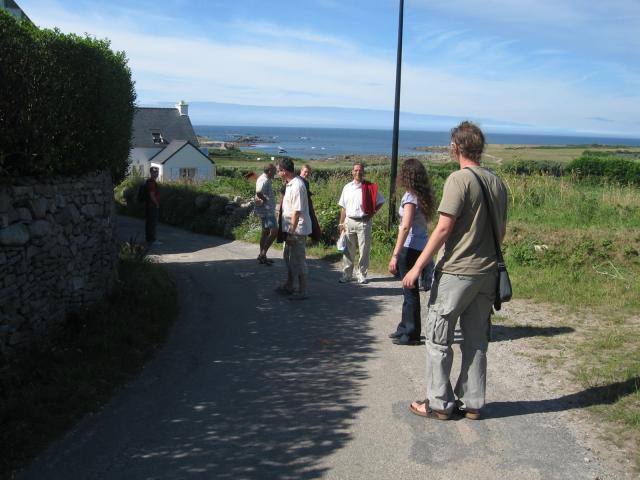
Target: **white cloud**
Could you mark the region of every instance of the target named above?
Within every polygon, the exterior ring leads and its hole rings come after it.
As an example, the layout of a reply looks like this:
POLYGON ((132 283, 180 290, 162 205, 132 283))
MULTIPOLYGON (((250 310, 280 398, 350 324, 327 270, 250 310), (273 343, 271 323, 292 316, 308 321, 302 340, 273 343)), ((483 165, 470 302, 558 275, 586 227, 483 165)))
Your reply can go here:
MULTIPOLYGON (((176 100, 228 102, 248 105, 327 106, 392 109, 395 78, 395 55, 383 56, 359 49, 355 42, 312 30, 279 25, 271 22, 235 20, 233 40, 206 38, 175 26, 175 20, 161 14, 155 16, 156 25, 175 28, 155 28, 156 34, 150 33, 138 23, 149 19, 136 10, 111 9, 107 12, 84 14, 70 12, 61 4, 46 2, 29 11, 31 18, 39 25, 59 27, 62 31, 82 34, 87 31, 100 38, 110 38, 114 49, 127 51, 141 104, 176 100)), ((554 128, 628 131, 637 124, 640 98, 630 86, 640 84, 640 72, 616 63, 593 62, 591 72, 577 72, 568 68, 571 50, 535 44, 528 51, 517 39, 490 32, 479 34, 468 29, 431 29, 424 26, 419 29, 423 34, 414 41, 423 50, 405 51, 402 98, 403 111, 421 113, 491 118, 554 128), (623 90, 594 89, 600 78, 610 74, 630 88, 623 90), (608 118, 613 122, 601 122, 596 118, 608 118), (539 58, 532 63, 530 53, 539 58)), ((518 8, 509 2, 493 1, 482 2, 483 9, 475 15, 510 15, 530 24, 537 18, 541 23, 538 27, 567 21, 586 22, 585 15, 571 11, 571 1, 525 0, 518 8), (527 9, 539 6, 534 14, 527 15, 527 9), (551 7, 560 4, 553 15, 551 7)), ((441 9, 479 10, 478 2, 460 0, 454 3, 434 2, 441 9)))

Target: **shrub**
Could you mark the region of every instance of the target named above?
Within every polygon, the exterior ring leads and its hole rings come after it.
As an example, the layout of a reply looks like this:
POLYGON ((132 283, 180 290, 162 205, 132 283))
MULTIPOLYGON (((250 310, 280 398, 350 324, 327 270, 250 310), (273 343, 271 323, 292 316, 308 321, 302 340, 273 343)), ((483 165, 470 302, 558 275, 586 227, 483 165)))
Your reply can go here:
POLYGON ((134 108, 135 92, 125 53, 111 51, 109 41, 61 33, 57 30, 40 29, 26 22, 19 22, 7 13, 0 10, 0 109, 0 177, 27 175, 79 174, 104 169, 109 170, 117 183, 126 173, 134 108))
POLYGON ((640 185, 640 162, 631 160, 607 153, 594 152, 587 150, 579 157, 568 164, 566 170, 571 172, 580 178, 593 177, 610 180, 622 184, 627 184, 640 185))
POLYGON ((515 160, 504 165, 501 170, 504 172, 519 175, 529 175, 540 174, 549 175, 557 177, 564 175, 564 167, 561 163, 545 160, 546 161, 526 160, 515 160))
MULTIPOLYGON (((159 183, 161 201, 160 216, 161 221, 168 224, 182 227, 200 233, 221 235, 230 238, 234 237, 233 229, 241 223, 252 212, 252 207, 243 207, 233 202, 225 195, 213 193, 220 184, 224 185, 224 179, 218 179, 202 184, 191 185, 180 183, 159 183)), ((115 188, 114 195, 117 207, 120 213, 140 217, 144 216, 144 205, 136 201, 136 193, 140 185, 144 180, 139 177, 132 177, 127 178, 115 188)), ((247 183, 250 183, 245 180, 237 180, 247 183)))

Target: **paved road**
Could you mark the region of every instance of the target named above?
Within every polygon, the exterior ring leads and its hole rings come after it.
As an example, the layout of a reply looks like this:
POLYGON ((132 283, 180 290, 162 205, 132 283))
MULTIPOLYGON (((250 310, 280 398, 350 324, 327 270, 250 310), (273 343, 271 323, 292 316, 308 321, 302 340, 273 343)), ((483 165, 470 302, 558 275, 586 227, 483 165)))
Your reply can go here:
MULTIPOLYGON (((422 419, 408 413, 408 402, 423 396, 424 347, 397 347, 385 337, 396 325, 401 300, 398 282, 388 277, 376 278, 367 286, 337 284, 338 272, 323 260, 310 260, 310 300, 292 303, 272 291, 285 275, 281 259, 272 267, 258 265, 256 246, 160 226, 161 245, 153 249, 177 281, 181 311, 166 345, 136 380, 121 390, 101 411, 84 419, 19 475, 19 479, 311 479, 516 479, 617 478, 577 440, 561 400, 537 396, 525 367, 498 342, 491 343, 487 417, 479 421, 462 420, 443 422, 422 419)), ((126 239, 143 230, 139 220, 120 218, 120 237, 126 239)))

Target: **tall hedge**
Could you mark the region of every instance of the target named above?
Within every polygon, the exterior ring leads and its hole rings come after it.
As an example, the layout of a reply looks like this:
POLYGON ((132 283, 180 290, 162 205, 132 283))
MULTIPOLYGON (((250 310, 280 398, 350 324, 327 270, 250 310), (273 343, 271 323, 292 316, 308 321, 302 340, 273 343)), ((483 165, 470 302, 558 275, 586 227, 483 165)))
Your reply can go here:
POLYGON ((125 176, 130 146, 135 97, 134 87, 124 52, 112 52, 109 41, 87 36, 83 37, 54 30, 40 29, 26 22, 17 20, 0 9, 0 177, 10 177, 16 175, 32 175, 77 174, 106 169, 110 170, 116 183, 125 176))
POLYGON ((573 160, 566 166, 565 171, 572 172, 580 177, 605 179, 619 183, 624 184, 640 185, 640 162, 627 159, 607 153, 595 152, 587 150, 579 157, 573 160))

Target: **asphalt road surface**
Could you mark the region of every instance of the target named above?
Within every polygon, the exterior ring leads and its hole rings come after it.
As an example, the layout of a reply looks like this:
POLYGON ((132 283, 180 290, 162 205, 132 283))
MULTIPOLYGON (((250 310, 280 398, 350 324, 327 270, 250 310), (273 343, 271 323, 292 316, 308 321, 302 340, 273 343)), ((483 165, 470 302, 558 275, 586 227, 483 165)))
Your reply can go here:
MULTIPOLYGON (((528 366, 513 351, 515 337, 490 344, 487 406, 482 420, 431 421, 412 415, 407 408, 412 400, 424 398, 424 347, 395 347, 387 337, 399 320, 401 299, 400 282, 386 275, 374 275, 369 285, 338 284, 339 273, 329 261, 309 260, 310 300, 291 301, 273 291, 286 274, 279 250, 271 250, 274 266, 258 265, 256 245, 195 234, 161 225, 158 236, 163 243, 151 249, 176 279, 181 309, 166 345, 135 380, 123 388, 102 410, 83 419, 75 428, 48 449, 17 477, 21 479, 335 479, 600 479, 620 478, 579 439, 572 427, 569 402, 537 392, 528 366)), ((120 238, 142 237, 143 225, 138 219, 118 218, 120 238)))

